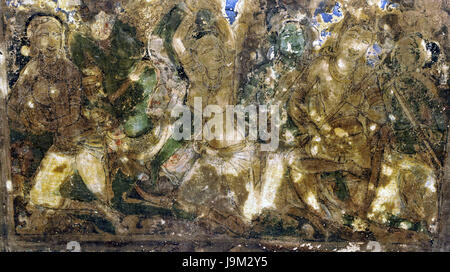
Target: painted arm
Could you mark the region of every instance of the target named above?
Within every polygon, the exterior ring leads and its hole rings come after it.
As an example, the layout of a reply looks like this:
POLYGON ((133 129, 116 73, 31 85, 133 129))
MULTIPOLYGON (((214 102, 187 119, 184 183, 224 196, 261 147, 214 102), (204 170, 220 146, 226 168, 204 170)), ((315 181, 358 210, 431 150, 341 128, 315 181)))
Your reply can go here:
POLYGON ((58 128, 63 129, 77 123, 81 115, 81 102, 82 96, 81 81, 81 75, 76 68, 72 66, 68 66, 67 69, 68 70, 67 75, 67 87, 66 91, 68 92, 67 99, 68 97, 67 106, 67 112, 63 116, 63 117, 59 119, 59 124, 58 128))
POLYGON ((314 75, 311 71, 313 69, 308 69, 308 71, 294 84, 293 88, 294 90, 288 102, 288 111, 289 115, 298 128, 302 134, 311 135, 319 135, 318 128, 316 125, 310 118, 308 114, 305 109, 305 99, 311 89, 317 84, 319 84, 320 79, 314 75))

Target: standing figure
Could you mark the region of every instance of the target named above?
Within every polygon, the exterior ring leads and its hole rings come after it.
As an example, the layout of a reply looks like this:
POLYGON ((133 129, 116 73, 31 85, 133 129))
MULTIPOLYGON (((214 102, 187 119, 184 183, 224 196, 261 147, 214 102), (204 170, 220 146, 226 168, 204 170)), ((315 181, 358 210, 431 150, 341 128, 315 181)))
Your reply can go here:
MULTIPOLYGON (((112 196, 108 184, 103 141, 93 133, 93 126, 81 113, 82 91, 81 76, 77 68, 66 58, 64 50, 64 33, 63 26, 59 20, 50 16, 36 16, 31 20, 27 29, 27 33, 31 46, 31 60, 20 73, 20 77, 13 89, 8 102, 8 114, 11 119, 24 125, 27 130, 35 135, 49 132, 54 134, 54 143, 41 162, 40 166, 34 176, 33 185, 29 197, 29 208, 37 212, 34 207, 39 206, 49 209, 67 209, 99 211, 116 226, 117 231, 121 230, 119 214, 109 208, 108 203, 112 196), (72 200, 61 196, 60 188, 75 172, 79 174, 87 187, 95 195, 95 200, 89 203, 72 200)), ((32 224, 25 231, 43 231, 32 224)))

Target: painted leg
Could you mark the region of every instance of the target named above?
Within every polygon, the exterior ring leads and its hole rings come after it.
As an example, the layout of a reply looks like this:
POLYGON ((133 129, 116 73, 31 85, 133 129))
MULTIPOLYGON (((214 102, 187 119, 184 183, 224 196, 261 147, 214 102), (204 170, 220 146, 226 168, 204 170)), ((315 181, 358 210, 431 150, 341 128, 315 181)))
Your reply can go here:
POLYGON ((107 203, 109 202, 109 194, 107 188, 107 176, 106 165, 103 159, 105 157, 99 152, 94 151, 87 148, 85 148, 79 152, 76 157, 76 168, 87 188, 96 196, 98 200, 107 203))
POLYGON ((74 172, 73 165, 75 160, 72 156, 50 150, 45 156, 42 161, 34 180, 35 183, 30 192, 30 204, 36 206, 42 206, 48 208, 59 208, 63 203, 63 198, 60 194, 59 190, 61 186, 74 172))

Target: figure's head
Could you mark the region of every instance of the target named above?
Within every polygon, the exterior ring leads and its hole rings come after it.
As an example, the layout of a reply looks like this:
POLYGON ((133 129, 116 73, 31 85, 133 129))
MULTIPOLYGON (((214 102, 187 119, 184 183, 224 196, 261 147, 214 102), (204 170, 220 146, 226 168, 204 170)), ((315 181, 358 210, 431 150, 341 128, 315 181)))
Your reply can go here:
POLYGON ((222 76, 229 67, 230 59, 232 47, 231 38, 231 34, 227 35, 229 25, 227 19, 217 17, 209 9, 200 9, 192 18, 190 29, 185 33, 180 33, 182 36, 182 46, 174 46, 182 64, 191 81, 202 81, 201 83, 211 88, 216 87, 221 85, 222 76))
POLYGON ((425 41, 418 35, 414 34, 413 35, 409 35, 403 38, 398 41, 392 55, 392 59, 395 66, 399 71, 409 72, 414 71, 419 68, 423 67, 427 59, 427 50, 425 41))
POLYGON ((32 56, 42 55, 47 58, 53 59, 59 57, 60 57, 60 52, 63 47, 64 35, 63 27, 59 20, 54 17, 50 16, 37 16, 32 19, 29 24, 27 30, 27 35, 30 41, 32 56))
POLYGON ((207 35, 199 39, 196 43, 196 47, 194 51, 195 59, 205 68, 206 76, 211 80, 217 80, 219 77, 220 69, 223 64, 224 60, 224 55, 222 51, 219 39, 213 35, 207 35))
POLYGON ((305 51, 306 43, 305 31, 304 30, 299 23, 295 22, 289 22, 284 25, 279 34, 278 39, 279 49, 281 53, 285 56, 290 57, 298 57, 302 56, 303 52, 305 51))
POLYGON ((337 55, 351 61, 356 61, 365 55, 369 47, 373 42, 374 37, 370 29, 364 25, 354 25, 343 32, 339 37, 338 44, 336 50, 337 55))
POLYGON ((267 28, 268 31, 276 36, 276 51, 283 56, 290 59, 297 59, 303 56, 303 54, 309 49, 309 39, 310 35, 308 28, 309 23, 307 19, 307 15, 304 10, 296 5, 293 6, 284 4, 279 7, 273 7, 268 10, 266 14, 267 28))
POLYGON ((95 16, 94 20, 90 25, 91 33, 93 38, 100 41, 103 41, 109 38, 112 32, 114 24, 115 19, 113 15, 106 14, 103 10, 95 16))

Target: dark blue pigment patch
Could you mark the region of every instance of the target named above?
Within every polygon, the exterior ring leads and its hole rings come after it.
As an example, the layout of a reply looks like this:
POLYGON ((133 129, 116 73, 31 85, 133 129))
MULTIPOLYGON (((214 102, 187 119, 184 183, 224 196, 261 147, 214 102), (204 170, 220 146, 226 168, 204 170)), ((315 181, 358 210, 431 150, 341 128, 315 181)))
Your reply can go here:
POLYGON ((325 7, 325 3, 323 1, 319 3, 319 5, 315 11, 314 16, 316 16, 320 13, 324 13, 325 12, 324 7, 325 7))
POLYGON ((382 52, 382 48, 377 44, 375 43, 368 51, 366 56, 367 62, 367 64, 372 67, 374 67, 380 60, 380 56, 379 56, 382 52))
POLYGON ((334 17, 340 17, 343 15, 341 10, 341 6, 339 2, 335 2, 335 5, 331 13, 326 13, 325 8, 325 2, 322 1, 319 5, 317 9, 315 11, 314 16, 316 16, 319 14, 320 14, 324 22, 328 23, 332 21, 334 17))
POLYGON ((228 20, 230 24, 233 24, 236 18, 237 14, 237 13, 235 10, 236 5, 239 0, 226 0, 225 11, 228 20))
POLYGON ((331 32, 323 30, 321 32, 321 37, 324 37, 331 36, 331 32))
MULTIPOLYGON (((317 16, 320 15, 324 23, 334 23, 338 21, 339 19, 337 18, 343 17, 343 13, 341 9, 341 5, 339 2, 335 2, 334 6, 330 14, 326 12, 325 1, 321 1, 323 2, 320 2, 314 13, 314 17, 312 20, 312 25, 318 27, 320 23, 317 20, 317 16)), ((326 41, 327 37, 331 36, 331 32, 327 31, 329 29, 328 28, 321 31, 319 39, 314 42, 317 42, 319 46, 322 46, 325 41, 326 41)))
POLYGON ((332 33, 328 31, 324 30, 322 30, 320 36, 320 42, 322 43, 326 40, 329 35, 330 37, 332 33))
POLYGON ((116 6, 116 10, 117 10, 121 13, 122 13, 126 10, 122 7, 121 3, 117 2, 115 5, 116 6))
POLYGON ((343 16, 342 15, 342 11, 340 9, 340 5, 337 1, 333 10, 333 15, 339 17, 343 16))
POLYGON ((390 2, 392 1, 386 0, 380 0, 379 7, 384 10, 388 8, 389 7, 393 8, 397 8, 398 6, 398 4, 394 3, 390 2))
POLYGON ((65 16, 66 14, 68 18, 69 14, 66 10, 64 10, 59 7, 55 8, 56 13, 57 12, 61 12, 65 14, 65 16))
POLYGON ((332 33, 328 31, 324 30, 322 30, 320 34, 319 40, 318 41, 320 46, 323 45, 323 44, 326 40, 329 35, 330 37, 332 33))
POLYGON ((10 7, 16 7, 16 8, 20 6, 21 5, 21 1, 17 2, 13 0, 7 0, 6 3, 7 6, 10 7))
POLYGON ((439 47, 436 43, 432 42, 430 42, 426 44, 426 48, 431 54, 431 59, 427 64, 426 62, 425 67, 429 68, 435 63, 439 60, 439 56, 441 52, 440 48, 439 47))
POLYGON ((63 9, 62 9, 58 6, 55 10, 56 12, 60 12, 64 13, 67 17, 67 21, 70 22, 73 20, 71 19, 76 13, 76 11, 67 11, 63 9))
POLYGON ((334 16, 326 13, 322 13, 321 15, 324 22, 329 23, 327 22, 331 22, 331 21, 333 17, 334 16))
POLYGON ((377 44, 375 44, 374 43, 373 48, 377 54, 380 54, 382 52, 382 48, 377 44))

